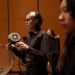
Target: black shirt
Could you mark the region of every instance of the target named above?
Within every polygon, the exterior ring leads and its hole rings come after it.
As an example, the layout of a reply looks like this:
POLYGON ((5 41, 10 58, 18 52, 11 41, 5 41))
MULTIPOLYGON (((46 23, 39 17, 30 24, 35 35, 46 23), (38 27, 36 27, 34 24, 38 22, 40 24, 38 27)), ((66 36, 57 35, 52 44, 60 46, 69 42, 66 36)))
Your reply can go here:
POLYGON ((26 39, 27 40, 24 40, 27 45, 29 45, 29 48, 27 50, 23 50, 19 51, 15 48, 12 49, 12 50, 14 53, 16 55, 20 58, 24 59, 25 62, 23 63, 37 63, 38 62, 46 64, 49 58, 49 39, 47 34, 45 34, 47 33, 42 30, 36 30, 38 31, 30 32, 29 34, 26 39))

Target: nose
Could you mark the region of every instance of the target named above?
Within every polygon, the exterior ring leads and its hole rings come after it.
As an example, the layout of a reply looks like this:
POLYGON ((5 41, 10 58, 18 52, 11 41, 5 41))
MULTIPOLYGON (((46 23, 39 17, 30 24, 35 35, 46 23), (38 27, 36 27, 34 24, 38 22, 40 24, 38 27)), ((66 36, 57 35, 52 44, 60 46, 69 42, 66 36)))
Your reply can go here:
POLYGON ((25 21, 25 24, 27 24, 27 21, 25 21))
POLYGON ((58 18, 61 22, 62 21, 64 20, 63 14, 60 14, 58 18))

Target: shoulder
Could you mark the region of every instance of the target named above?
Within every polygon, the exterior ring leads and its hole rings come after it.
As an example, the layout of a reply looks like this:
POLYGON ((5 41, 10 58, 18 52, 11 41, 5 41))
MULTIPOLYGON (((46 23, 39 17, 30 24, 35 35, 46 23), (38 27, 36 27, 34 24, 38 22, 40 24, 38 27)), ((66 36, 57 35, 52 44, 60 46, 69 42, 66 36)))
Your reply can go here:
POLYGON ((45 31, 41 30, 38 32, 43 34, 46 33, 45 31))
POLYGON ((47 35, 45 31, 41 30, 40 30, 38 34, 39 36, 46 35, 47 35))
POLYGON ((42 30, 41 29, 37 35, 37 37, 40 37, 42 39, 49 39, 49 38, 46 32, 42 30))

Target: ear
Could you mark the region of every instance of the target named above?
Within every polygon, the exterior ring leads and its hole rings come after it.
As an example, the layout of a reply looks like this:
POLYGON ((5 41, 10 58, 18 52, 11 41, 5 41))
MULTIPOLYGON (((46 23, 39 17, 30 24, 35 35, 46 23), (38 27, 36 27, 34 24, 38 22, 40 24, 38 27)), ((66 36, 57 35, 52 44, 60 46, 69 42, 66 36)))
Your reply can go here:
POLYGON ((35 19, 35 23, 38 23, 38 19, 35 19))

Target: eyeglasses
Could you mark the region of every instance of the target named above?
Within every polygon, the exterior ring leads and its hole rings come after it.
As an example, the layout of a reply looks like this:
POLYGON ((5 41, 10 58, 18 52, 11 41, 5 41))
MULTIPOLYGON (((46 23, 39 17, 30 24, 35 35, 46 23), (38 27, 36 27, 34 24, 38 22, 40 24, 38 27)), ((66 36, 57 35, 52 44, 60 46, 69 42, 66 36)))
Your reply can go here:
POLYGON ((34 18, 28 18, 30 19, 25 19, 25 23, 27 20, 27 22, 31 20, 34 20, 34 18))

